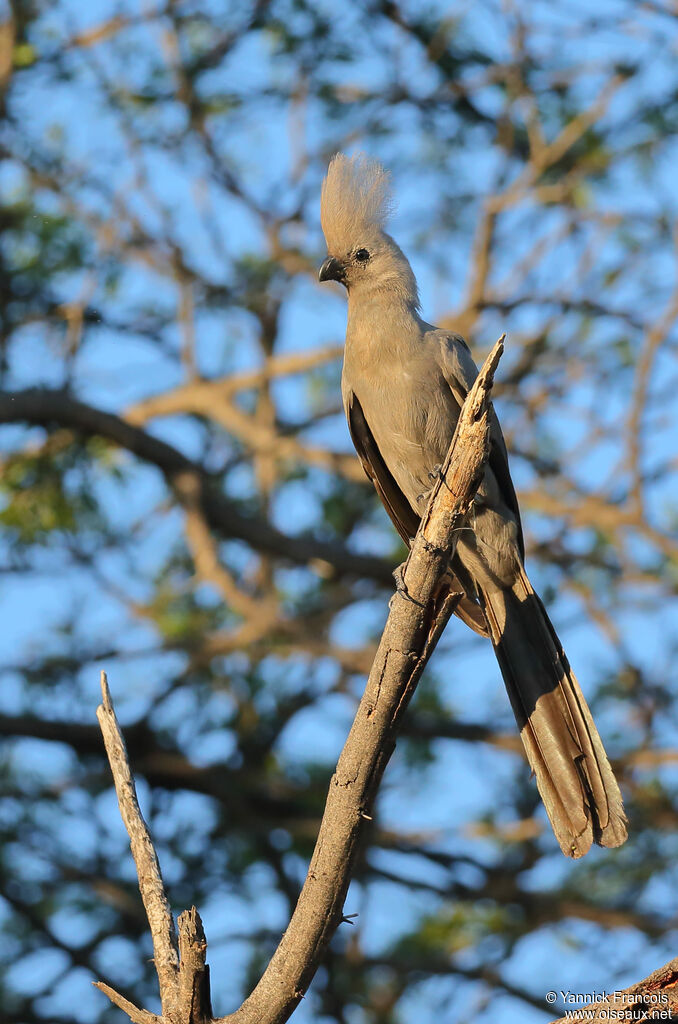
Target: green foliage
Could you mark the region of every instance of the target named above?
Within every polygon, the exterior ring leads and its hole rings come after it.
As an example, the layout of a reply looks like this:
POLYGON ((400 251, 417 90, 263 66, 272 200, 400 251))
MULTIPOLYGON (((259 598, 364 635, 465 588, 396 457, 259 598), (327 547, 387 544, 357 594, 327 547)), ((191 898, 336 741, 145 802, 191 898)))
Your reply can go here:
POLYGON ((53 534, 84 532, 103 525, 93 493, 83 469, 83 451, 67 437, 57 437, 34 451, 20 451, 5 460, 0 478, 0 522, 7 532, 6 536, 23 545, 49 543, 53 534))
POLYGON ((437 960, 469 948, 477 948, 490 937, 497 936, 504 942, 508 942, 520 932, 515 909, 509 906, 503 907, 486 901, 475 904, 450 904, 436 914, 423 917, 418 923, 416 931, 400 939, 394 949, 394 954, 406 962, 410 959, 425 964, 427 956, 437 960))
POLYGON ((41 293, 48 282, 58 281, 61 274, 82 270, 87 264, 90 251, 88 241, 82 225, 69 216, 48 211, 26 197, 18 197, 11 201, 5 201, 0 208, 0 228, 2 232, 0 249, 4 273, 12 276, 12 289, 18 300, 27 300, 29 296, 41 293))

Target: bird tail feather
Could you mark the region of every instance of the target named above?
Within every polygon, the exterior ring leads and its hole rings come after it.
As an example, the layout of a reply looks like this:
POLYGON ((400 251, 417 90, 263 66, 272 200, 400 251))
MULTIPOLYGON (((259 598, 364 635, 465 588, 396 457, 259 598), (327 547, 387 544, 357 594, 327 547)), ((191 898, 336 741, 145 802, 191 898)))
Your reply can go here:
POLYGON ((522 741, 556 837, 564 853, 573 858, 583 857, 593 842, 606 847, 620 846, 628 836, 621 794, 587 704, 544 607, 522 569, 512 588, 484 588, 480 595, 490 630, 491 638, 520 731, 522 741))

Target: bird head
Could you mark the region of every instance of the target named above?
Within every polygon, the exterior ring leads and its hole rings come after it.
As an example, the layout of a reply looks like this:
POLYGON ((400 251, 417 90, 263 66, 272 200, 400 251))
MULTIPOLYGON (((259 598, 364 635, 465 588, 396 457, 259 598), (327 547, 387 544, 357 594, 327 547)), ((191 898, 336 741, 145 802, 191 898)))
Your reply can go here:
POLYGON ((393 207, 389 173, 378 163, 362 154, 350 157, 338 153, 331 161, 322 187, 321 200, 321 223, 329 254, 319 269, 319 281, 335 280, 345 285, 352 297, 366 296, 383 291, 396 293, 407 302, 418 308, 417 284, 409 262, 397 244, 384 229, 393 207))

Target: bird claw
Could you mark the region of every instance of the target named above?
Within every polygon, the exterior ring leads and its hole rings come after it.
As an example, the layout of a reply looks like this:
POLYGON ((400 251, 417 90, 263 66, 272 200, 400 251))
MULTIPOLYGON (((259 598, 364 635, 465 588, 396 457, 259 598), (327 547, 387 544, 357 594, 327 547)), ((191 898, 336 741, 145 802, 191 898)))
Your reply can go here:
MULTIPOLYGON (((404 579, 404 569, 408 561, 405 561, 394 570, 392 575, 395 581, 396 589, 396 594, 398 594, 405 599, 415 604, 420 604, 410 594, 404 579)), ((393 595, 389 604, 390 605, 396 595, 393 595)))
POLYGON ((404 578, 404 568, 407 562, 403 562, 395 568, 392 574, 396 588, 396 592, 407 598, 409 596, 406 584, 404 578))
MULTIPOLYGON (((427 475, 429 480, 433 481, 432 488, 437 480, 442 478, 443 463, 434 466, 432 470, 427 475)), ((419 506, 421 503, 428 500, 432 491, 431 487, 429 490, 418 495, 416 501, 419 506)))

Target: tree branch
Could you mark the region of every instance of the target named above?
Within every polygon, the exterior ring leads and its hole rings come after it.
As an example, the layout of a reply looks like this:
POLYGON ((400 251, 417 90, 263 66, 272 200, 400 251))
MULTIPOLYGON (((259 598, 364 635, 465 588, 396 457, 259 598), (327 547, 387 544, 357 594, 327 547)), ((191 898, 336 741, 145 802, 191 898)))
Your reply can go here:
POLYGON ((125 1011, 134 1024, 205 1024, 212 1019, 209 985, 209 970, 205 962, 206 942, 199 914, 195 908, 180 914, 178 945, 173 918, 164 887, 157 857, 149 831, 140 810, 123 737, 112 705, 106 674, 101 672, 103 702, 96 711, 114 781, 121 815, 129 836, 141 894, 153 941, 154 960, 159 982, 162 1010, 162 1018, 136 1006, 107 985, 95 983, 115 1004, 125 1011))
POLYGON ((398 727, 424 668, 459 598, 449 593, 439 602, 440 581, 456 545, 458 530, 472 504, 489 450, 488 427, 489 394, 494 372, 503 351, 503 337, 494 346, 464 404, 450 449, 402 573, 402 586, 392 600, 390 612, 359 708, 330 785, 324 815, 304 886, 289 925, 260 982, 238 1011, 223 1019, 223 1024, 283 1024, 289 1017, 307 989, 326 946, 343 918, 343 906, 365 821, 371 820, 370 811, 382 776, 394 748, 398 727))
MULTIPOLYGON (((359 708, 330 784, 325 810, 308 873, 289 925, 256 988, 236 1012, 219 1020, 219 1024, 282 1024, 287 1021, 310 985, 325 949, 343 918, 343 908, 360 840, 386 766, 395 747, 397 730, 424 668, 458 600, 441 582, 475 495, 489 451, 489 397, 495 371, 503 350, 503 337, 495 344, 464 404, 448 454, 402 572, 401 585, 391 602, 390 612, 359 708)), ((123 742, 112 707, 105 677, 102 673, 103 705, 97 712, 105 739, 123 819, 129 832, 141 890, 152 933, 165 1023, 202 1024, 211 1019, 208 972, 205 963, 206 944, 196 909, 180 916, 180 967, 173 935, 172 920, 150 837, 139 810, 123 742)), ((140 1024, 154 1024, 147 1012, 129 1006, 128 1015, 140 1024)))
POLYGON ((164 1015, 166 1014, 177 985, 178 958, 174 922, 165 892, 159 865, 150 834, 140 810, 123 737, 112 704, 105 672, 101 672, 101 685, 103 702, 96 710, 114 780, 121 816, 130 838, 130 844, 136 867, 140 890, 152 936, 155 966, 158 976, 164 1015))

